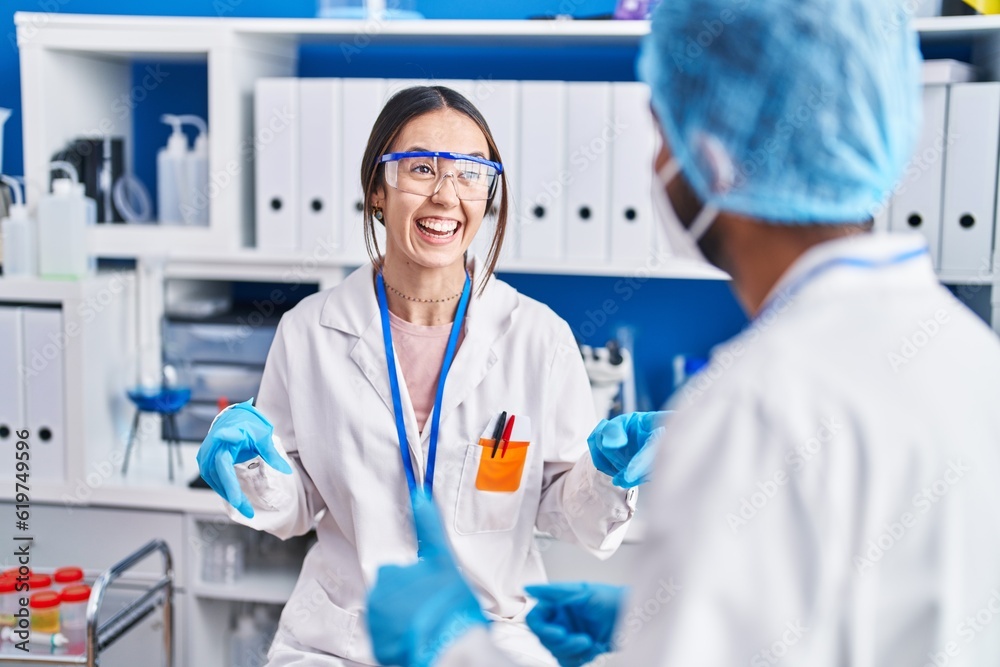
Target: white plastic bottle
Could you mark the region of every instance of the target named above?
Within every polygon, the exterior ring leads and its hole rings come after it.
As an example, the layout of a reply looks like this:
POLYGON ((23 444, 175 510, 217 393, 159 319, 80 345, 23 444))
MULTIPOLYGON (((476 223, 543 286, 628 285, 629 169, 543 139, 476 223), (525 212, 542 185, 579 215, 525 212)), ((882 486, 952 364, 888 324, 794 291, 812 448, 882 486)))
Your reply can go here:
POLYGON ((54 161, 50 165, 50 170, 60 170, 69 174, 72 178, 56 178, 52 184, 52 192, 43 197, 38 206, 38 262, 39 274, 44 278, 67 279, 78 279, 92 272, 96 263, 87 254, 86 227, 96 223, 96 201, 85 196, 84 185, 78 182, 78 175, 74 166, 68 162, 54 161))
POLYGON ((185 174, 188 157, 188 141, 182 129, 180 117, 170 114, 161 115, 161 121, 174 127, 165 147, 158 152, 157 161, 157 193, 158 215, 160 224, 175 225, 184 224, 181 209, 182 202, 184 198, 183 193, 187 186, 185 174))
POLYGON ((7 217, 0 221, 0 232, 3 242, 3 278, 24 278, 36 276, 38 251, 37 228, 35 221, 31 219, 23 200, 22 188, 18 181, 8 176, 0 176, 0 180, 11 187, 14 194, 14 200, 7 217))
POLYGON ((244 613, 238 617, 236 629, 231 637, 229 666, 234 667, 259 667, 264 664, 264 657, 261 653, 257 627, 251 615, 244 613))
POLYGON ((256 626, 261 655, 266 656, 270 648, 278 628, 278 620, 264 605, 256 605, 253 611, 253 615, 256 626))
POLYGON ((185 185, 181 205, 181 214, 185 225, 205 226, 209 225, 209 211, 210 207, 209 192, 208 150, 208 136, 207 125, 201 117, 194 115, 183 115, 178 117, 183 124, 192 125, 196 127, 198 131, 192 150, 188 152, 185 171, 185 185))

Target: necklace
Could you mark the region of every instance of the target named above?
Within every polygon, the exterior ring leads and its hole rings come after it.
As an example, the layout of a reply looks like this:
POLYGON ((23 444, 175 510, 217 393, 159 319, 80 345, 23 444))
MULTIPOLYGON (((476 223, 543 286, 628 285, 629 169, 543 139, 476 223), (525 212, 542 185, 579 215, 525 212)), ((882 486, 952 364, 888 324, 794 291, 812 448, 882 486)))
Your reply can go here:
POLYGON ((400 297, 413 302, 428 303, 440 303, 454 300, 462 295, 461 291, 451 296, 437 299, 425 299, 412 297, 402 293, 384 281, 384 275, 383 277, 383 282, 388 289, 395 294, 400 297))

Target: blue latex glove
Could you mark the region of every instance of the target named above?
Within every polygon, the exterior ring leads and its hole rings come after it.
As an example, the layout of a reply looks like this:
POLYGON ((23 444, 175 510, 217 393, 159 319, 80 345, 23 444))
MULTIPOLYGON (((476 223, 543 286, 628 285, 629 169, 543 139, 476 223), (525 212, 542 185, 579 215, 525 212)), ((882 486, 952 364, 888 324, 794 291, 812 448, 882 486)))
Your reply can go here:
POLYGON ((621 587, 581 582, 577 583, 559 583, 526 587, 526 592, 540 601, 526 617, 527 625, 558 661, 561 667, 577 667, 591 661, 599 655, 612 650, 612 638, 617 618, 626 590, 621 587))
POLYGON ((197 454, 197 460, 202 478, 221 496, 247 518, 254 517, 254 510, 241 488, 234 471, 234 465, 261 456, 265 463, 282 473, 291 474, 292 470, 289 464, 278 452, 272 442, 273 426, 252 404, 252 399, 225 409, 214 421, 197 454))
POLYGON ((630 488, 648 481, 654 462, 657 448, 656 444, 663 431, 658 425, 668 412, 635 412, 617 416, 610 420, 602 420, 588 437, 588 443, 594 465, 597 469, 613 478, 613 484, 623 488, 630 488))
POLYGON ((448 646, 474 627, 488 624, 476 598, 454 563, 440 516, 432 501, 421 490, 413 496, 414 519, 418 543, 418 562, 408 566, 385 565, 379 569, 375 585, 369 593, 367 619, 375 655, 380 664, 410 667, 429 667, 448 646))

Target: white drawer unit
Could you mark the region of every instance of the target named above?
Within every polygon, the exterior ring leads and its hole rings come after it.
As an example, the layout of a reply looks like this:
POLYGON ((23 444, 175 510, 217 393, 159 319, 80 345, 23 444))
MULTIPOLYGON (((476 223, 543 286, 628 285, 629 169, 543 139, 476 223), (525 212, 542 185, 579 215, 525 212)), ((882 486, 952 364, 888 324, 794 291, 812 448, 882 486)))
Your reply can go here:
POLYGON ((254 366, 196 363, 189 368, 189 384, 191 388, 193 401, 215 402, 220 398, 226 398, 229 403, 245 401, 255 396, 259 388, 264 368, 254 366))
POLYGON ((240 323, 198 323, 171 321, 165 326, 164 351, 166 359, 187 362, 219 362, 226 363, 263 365, 276 331, 277 322, 252 326, 240 323))
POLYGON ((213 420, 220 410, 215 403, 197 403, 191 402, 176 414, 176 421, 179 439, 183 441, 196 442, 201 442, 207 434, 213 420))

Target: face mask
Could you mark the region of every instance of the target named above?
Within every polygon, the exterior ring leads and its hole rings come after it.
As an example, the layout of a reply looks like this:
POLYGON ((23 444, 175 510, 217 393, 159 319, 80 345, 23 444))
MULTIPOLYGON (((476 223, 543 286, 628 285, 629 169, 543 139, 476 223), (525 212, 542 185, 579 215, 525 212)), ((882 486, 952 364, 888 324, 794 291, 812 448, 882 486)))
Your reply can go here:
POLYGON ((690 228, 686 228, 678 217, 666 191, 667 187, 680 172, 680 165, 676 158, 672 158, 659 172, 653 183, 653 198, 655 215, 660 221, 673 255, 679 258, 688 259, 709 263, 698 246, 698 241, 709 229, 718 215, 718 209, 711 205, 705 205, 692 224, 690 228))

